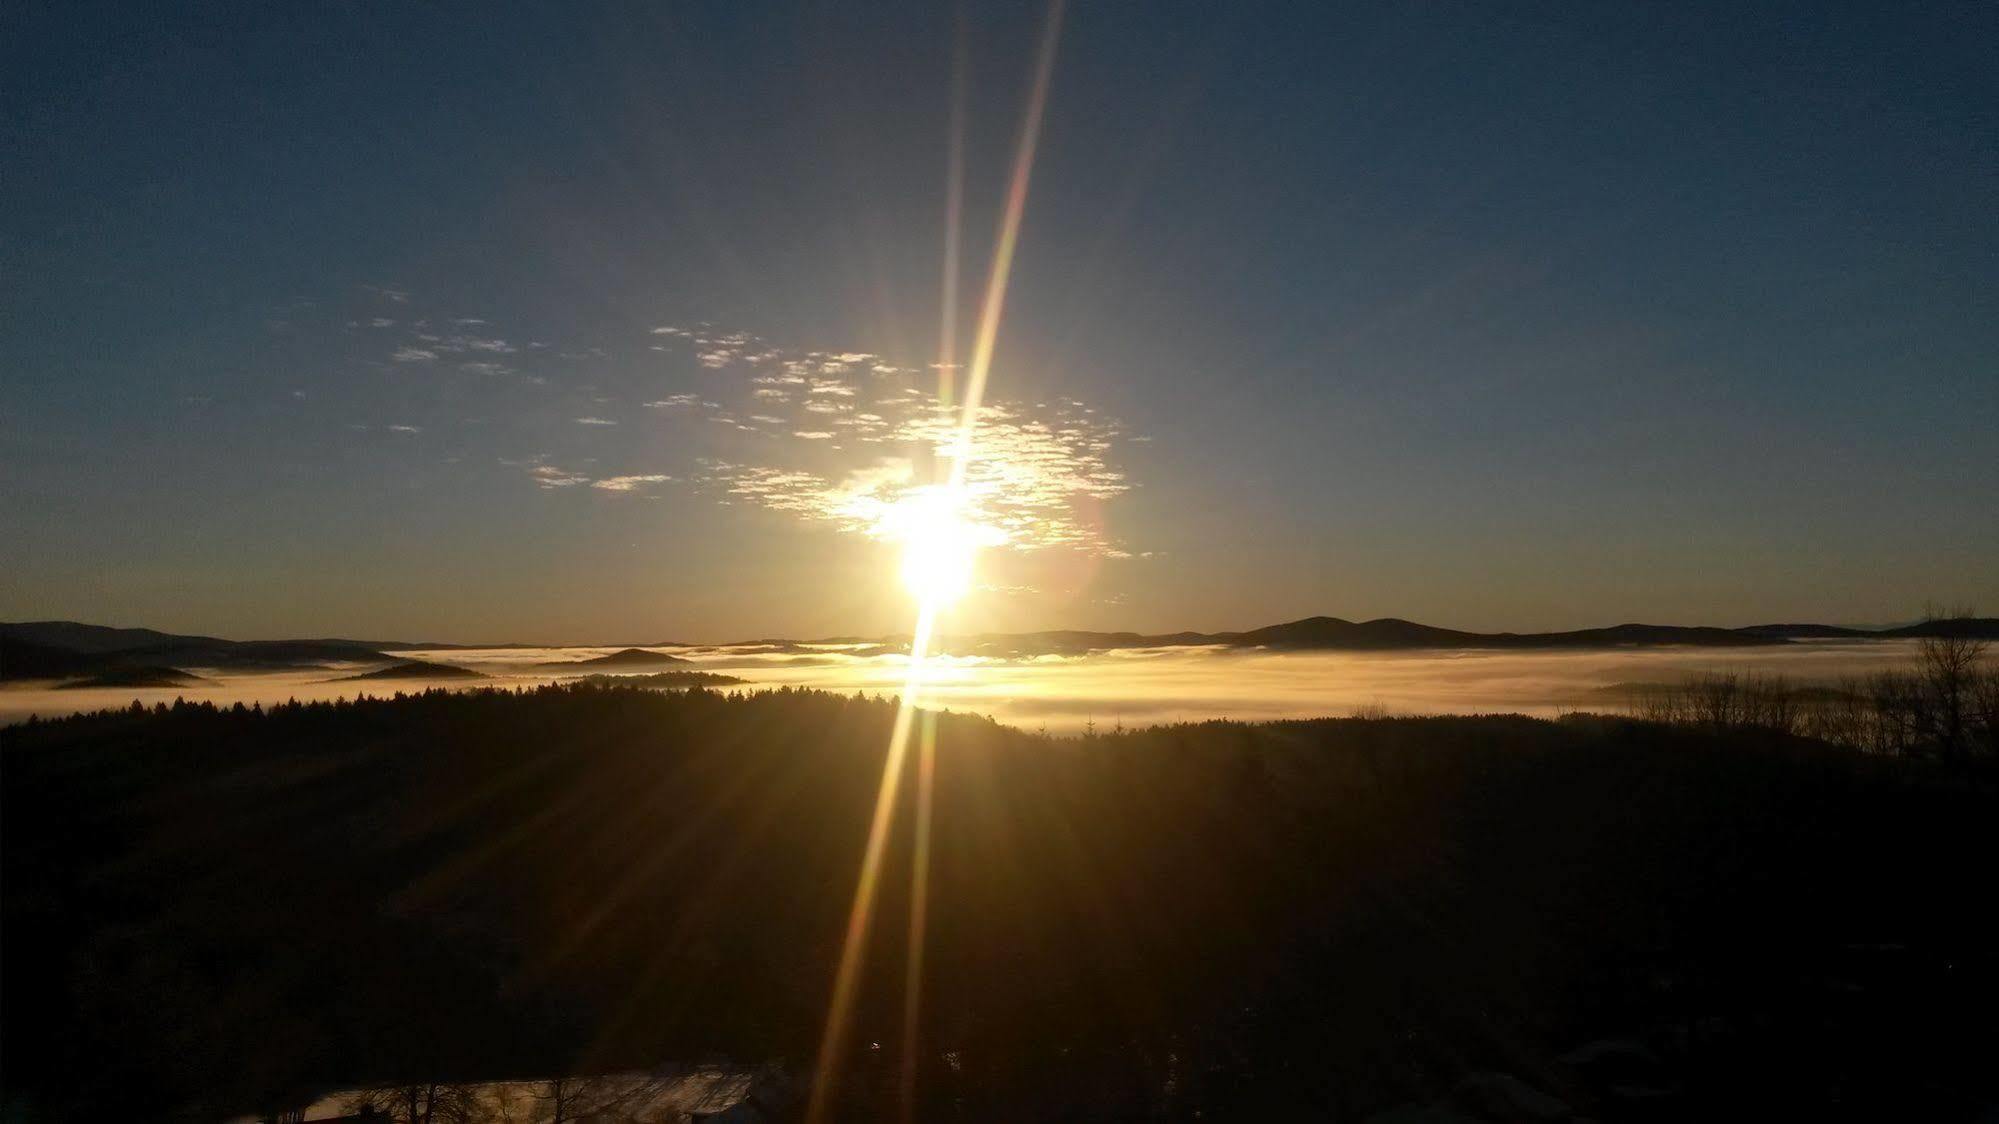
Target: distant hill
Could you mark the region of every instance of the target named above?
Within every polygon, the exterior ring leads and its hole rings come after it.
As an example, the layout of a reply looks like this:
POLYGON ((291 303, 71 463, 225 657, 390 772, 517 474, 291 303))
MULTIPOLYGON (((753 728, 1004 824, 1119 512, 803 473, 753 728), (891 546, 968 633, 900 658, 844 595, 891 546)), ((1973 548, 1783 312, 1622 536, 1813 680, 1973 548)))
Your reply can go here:
POLYGON ((390 658, 377 648, 349 640, 284 640, 234 641, 204 636, 171 634, 143 628, 115 628, 60 621, 0 624, 0 679, 12 680, 97 675, 119 669, 208 667, 256 670, 323 667, 331 664, 384 661, 390 658))
POLYGON ((118 628, 67 621, 41 621, 0 624, 0 643, 24 642, 80 654, 100 654, 181 644, 227 644, 231 642, 213 637, 173 634, 147 628, 118 628))
POLYGON ((1806 623, 1786 623, 1751 626, 1736 631, 1750 635, 1787 639, 1827 639, 1876 637, 1876 633, 1849 627, 1806 623))
POLYGON ((1235 646, 1258 646, 1280 648, 1328 648, 1363 649, 1428 648, 1478 646, 1478 641, 1490 639, 1476 634, 1428 626, 1396 618, 1384 618, 1358 623, 1332 617, 1317 616, 1229 636, 1229 642, 1235 646))
POLYGON ((627 648, 607 655, 575 661, 553 661, 537 665, 540 670, 571 670, 625 668, 636 668, 673 665, 683 665, 693 662, 683 658, 639 648, 627 648))
POLYGON ((137 665, 110 668, 82 678, 68 680, 59 684, 59 689, 114 688, 175 688, 196 686, 209 681, 201 677, 169 667, 137 665))
POLYGON ((1478 633, 1441 628, 1395 618, 1356 622, 1334 617, 1318 616, 1242 632, 1149 634, 1064 631, 1018 634, 990 634, 942 638, 939 649, 954 653, 999 656, 1176 646, 1214 646, 1237 649, 1380 651, 1388 650, 1585 649, 1667 646, 1736 647, 1782 645, 1806 638, 1900 639, 1948 635, 1999 638, 1999 618, 1970 618, 1934 621, 1876 631, 1807 624, 1765 625, 1738 629, 1629 623, 1603 628, 1540 633, 1478 633))
POLYGON ((588 675, 572 682, 604 686, 666 687, 670 688, 727 686, 745 684, 746 680, 730 675, 696 671, 667 671, 647 674, 618 675, 599 673, 588 675))
POLYGON ((433 681, 449 679, 483 679, 488 677, 482 673, 455 666, 432 662, 411 660, 396 663, 369 672, 339 677, 332 682, 395 680, 414 680, 433 681))
MULTIPOLYGON (((1603 628, 1537 633, 1475 633, 1387 617, 1357 622, 1330 616, 1316 616, 1244 631, 1150 633, 1067 630, 941 636, 937 651, 1002 658, 1156 647, 1205 646, 1242 650, 1329 651, 1600 649, 1665 646, 1729 648, 1782 645, 1802 640, 1883 640, 1947 635, 1999 639, 1999 617, 1943 619, 1877 630, 1809 623, 1778 623, 1735 628, 1628 623, 1603 628)), ((315 639, 239 641, 137 628, 116 628, 64 621, 0 624, 0 680, 65 678, 125 667, 267 670, 390 661, 392 651, 461 649, 467 646, 437 643, 315 639)), ((534 671, 599 671, 685 665, 693 661, 643 647, 629 647, 602 657, 535 664, 534 671)), ((810 642, 768 639, 701 648, 706 653, 825 656, 819 645, 865 643, 864 637, 810 642)), ((890 637, 848 654, 865 657, 907 651, 907 637, 890 637)))
POLYGON ((34 641, 0 635, 0 680, 44 679, 86 674, 102 666, 103 657, 34 641))

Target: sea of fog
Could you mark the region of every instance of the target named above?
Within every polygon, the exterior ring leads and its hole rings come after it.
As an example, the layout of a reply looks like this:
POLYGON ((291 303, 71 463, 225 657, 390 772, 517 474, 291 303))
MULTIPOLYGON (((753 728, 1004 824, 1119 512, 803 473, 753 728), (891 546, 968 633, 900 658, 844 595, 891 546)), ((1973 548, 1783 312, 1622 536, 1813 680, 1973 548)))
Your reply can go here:
MULTIPOLYGON (((1434 651, 1379 653, 1287 652, 1177 647, 1010 659, 947 657, 931 661, 921 693, 926 706, 975 713, 1024 728, 1071 734, 1091 722, 1103 729, 1222 718, 1260 720, 1374 713, 1403 714, 1514 712, 1547 716, 1573 710, 1619 711, 1628 704, 1631 684, 1665 683, 1706 671, 1755 671, 1811 684, 1911 664, 1914 642, 1847 640, 1734 649, 1680 647, 1552 652, 1434 651)), ((407 651, 396 656, 469 668, 491 677, 485 680, 341 682, 338 678, 371 669, 373 664, 271 672, 190 668, 208 681, 194 687, 54 689, 48 683, 0 687, 0 723, 154 702, 183 697, 222 704, 383 696, 435 686, 463 689, 527 686, 571 677, 535 665, 606 655, 607 647, 407 651)), ((739 676, 749 691, 787 685, 843 692, 898 694, 909 675, 905 656, 856 653, 858 645, 747 646, 662 649, 690 660, 684 668, 739 676)))

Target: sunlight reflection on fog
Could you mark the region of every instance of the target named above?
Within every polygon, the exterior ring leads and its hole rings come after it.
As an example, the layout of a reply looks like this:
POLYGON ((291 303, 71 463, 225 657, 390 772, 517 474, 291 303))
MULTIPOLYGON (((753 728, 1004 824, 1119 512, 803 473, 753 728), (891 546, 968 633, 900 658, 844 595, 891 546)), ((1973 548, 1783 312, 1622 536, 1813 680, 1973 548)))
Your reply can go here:
MULTIPOLYGON (((1132 649, 1073 656, 1045 655, 1019 659, 935 656, 924 688, 929 706, 988 715, 1009 724, 1067 734, 1093 720, 1099 728, 1221 718, 1254 720, 1347 715, 1362 707, 1397 714, 1509 712, 1550 715, 1573 709, 1619 710, 1626 700, 1617 684, 1668 681, 1693 672, 1748 669, 1813 682, 1908 665, 1915 655, 1911 641, 1829 641, 1750 649, 1668 648, 1565 652, 1439 651, 1376 653, 1230 651, 1205 648, 1132 649)), ((0 722, 125 706, 137 697, 149 705, 179 696, 221 704, 382 696, 431 686, 524 686, 567 677, 534 665, 604 655, 612 648, 403 651, 395 656, 467 667, 493 677, 482 681, 328 682, 368 666, 255 673, 192 668, 213 681, 190 688, 53 690, 44 685, 0 689, 0 722)), ((896 695, 907 676, 906 659, 868 644, 750 644, 665 650, 691 660, 687 668, 736 675, 751 689, 788 686, 896 695)))

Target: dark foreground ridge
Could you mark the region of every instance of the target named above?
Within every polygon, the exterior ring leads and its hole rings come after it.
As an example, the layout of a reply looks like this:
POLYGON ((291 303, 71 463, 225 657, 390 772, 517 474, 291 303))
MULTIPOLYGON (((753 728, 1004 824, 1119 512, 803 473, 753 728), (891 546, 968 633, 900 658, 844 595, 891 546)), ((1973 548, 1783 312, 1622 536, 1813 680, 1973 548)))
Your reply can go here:
MULTIPOLYGON (((1496 1098, 1601 1119, 1960 1119, 1988 1101, 1996 930, 1987 885, 1998 806, 1990 776, 1749 731, 1714 733, 1627 721, 1449 718, 1198 725, 1062 741, 948 714, 940 723, 931 908, 915 1119, 1353 1119, 1422 1104, 1494 1121, 1496 1098)), ((34 723, 0 732, 4 1115, 11 1119, 148 1119, 278 1110, 328 1090, 362 1085, 604 1072, 716 1056, 810 1072, 891 725, 893 703, 803 691, 740 696, 583 686, 229 710, 190 706, 34 723)), ((837 1106, 843 1119, 891 1119, 900 1057, 911 838, 906 807, 884 866, 884 890, 837 1106)))

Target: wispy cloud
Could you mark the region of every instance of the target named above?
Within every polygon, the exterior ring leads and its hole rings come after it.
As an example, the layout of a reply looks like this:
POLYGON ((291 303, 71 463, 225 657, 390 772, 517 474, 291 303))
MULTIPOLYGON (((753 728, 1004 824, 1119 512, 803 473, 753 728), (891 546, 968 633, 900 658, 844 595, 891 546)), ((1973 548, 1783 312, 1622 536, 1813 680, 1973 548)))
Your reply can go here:
POLYGON ((591 486, 596 489, 621 493, 635 491, 646 485, 668 482, 672 477, 662 474, 643 474, 641 475, 627 475, 604 478, 594 481, 591 486))
MULTIPOLYGON (((707 461, 696 483, 721 495, 824 523, 842 532, 880 536, 883 513, 934 486, 962 459, 966 518, 996 544, 1022 551, 1064 548, 1107 557, 1128 556, 1103 527, 1103 505, 1128 491, 1131 483, 1111 461, 1124 430, 1081 402, 1068 399, 1030 403, 995 401, 980 411, 969 450, 960 446, 959 414, 914 382, 915 369, 894 366, 864 352, 788 352, 751 340, 765 360, 748 382, 747 424, 711 401, 698 408, 764 443, 751 458, 707 461)), ((698 346, 715 337, 696 330, 687 337, 698 346)))
POLYGON ((384 427, 390 432, 402 434, 417 434, 422 432, 421 427, 405 424, 391 424, 384 427))
MULTIPOLYGON (((1131 436, 1114 420, 1073 399, 1010 401, 1007 371, 994 372, 994 393, 979 414, 969 448, 961 447, 957 412, 936 397, 934 366, 855 349, 806 350, 707 325, 660 324, 625 340, 553 339, 514 346, 538 333, 473 318, 428 314, 404 293, 386 331, 371 337, 395 364, 431 364, 476 376, 508 376, 509 382, 463 380, 439 388, 438 394, 493 394, 493 411, 515 409, 513 395, 530 386, 554 398, 557 427, 615 427, 629 406, 644 405, 646 428, 691 425, 687 445, 708 455, 693 472, 670 463, 658 465, 717 501, 767 507, 842 533, 881 536, 881 516, 957 472, 965 485, 962 516, 993 543, 1011 551, 1069 550, 1101 557, 1127 557, 1127 548, 1106 529, 1105 509, 1132 488, 1116 456, 1131 436)), ((601 493, 644 492, 665 481, 666 472, 627 473, 597 479, 580 454, 564 465, 539 456, 513 466, 545 490, 586 487, 601 493)), ((550 399, 519 405, 549 419, 550 399)), ((437 419, 412 417, 413 429, 437 419)))
POLYGON ((586 475, 548 464, 539 464, 528 468, 528 474, 541 488, 550 489, 571 487, 590 483, 590 478, 586 475))

